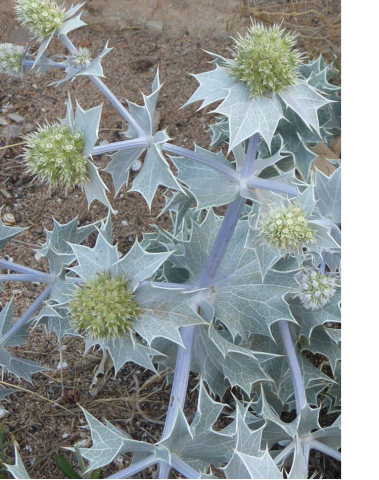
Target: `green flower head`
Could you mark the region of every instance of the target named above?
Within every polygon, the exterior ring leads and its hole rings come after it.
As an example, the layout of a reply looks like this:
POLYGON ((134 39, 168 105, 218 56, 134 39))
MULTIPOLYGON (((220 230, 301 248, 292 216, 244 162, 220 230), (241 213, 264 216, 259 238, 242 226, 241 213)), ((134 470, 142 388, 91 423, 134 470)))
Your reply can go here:
POLYGON ((295 48, 297 35, 290 33, 284 34, 284 30, 278 25, 274 25, 269 28, 265 28, 262 24, 254 23, 250 26, 244 38, 239 33, 239 38, 235 39, 235 43, 233 52, 234 58, 234 64, 229 66, 229 73, 238 80, 247 83, 252 97, 256 97, 265 94, 276 93, 288 87, 296 85, 298 77, 298 68, 301 62, 303 55, 295 48))
POLYGON ((58 6, 54 0, 17 0, 16 7, 15 7, 18 19, 30 32, 34 36, 40 41, 60 28, 63 24, 65 11, 63 7, 58 6))
POLYGON ((314 232, 309 226, 306 213, 299 204, 290 204, 287 208, 283 206, 278 206, 274 207, 268 212, 262 214, 259 224, 260 229, 263 236, 267 241, 276 247, 290 252, 299 250, 303 244, 315 244, 314 232))
POLYGON ((84 336, 93 339, 113 339, 122 337, 126 332, 132 328, 133 320, 138 317, 142 310, 135 301, 134 294, 128 289, 129 281, 122 276, 118 277, 113 276, 108 272, 100 272, 91 279, 78 288, 69 304, 69 308, 71 316, 70 321, 73 327, 84 334, 84 336))
POLYGON ((0 44, 0 72, 14 77, 23 77, 23 67, 22 62, 25 49, 23 46, 14 45, 9 43, 0 44))
POLYGON ((84 145, 84 137, 80 131, 73 131, 65 124, 55 123, 51 125, 46 123, 44 127, 39 127, 38 131, 25 136, 26 144, 25 151, 23 155, 29 172, 37 175, 40 180, 49 183, 51 187, 59 186, 63 186, 67 189, 71 186, 84 186, 88 181, 89 176, 88 169, 87 160, 82 153, 84 145))
POLYGON ((77 52, 73 54, 73 63, 75 66, 84 67, 88 67, 91 63, 91 53, 89 49, 80 47, 77 52))

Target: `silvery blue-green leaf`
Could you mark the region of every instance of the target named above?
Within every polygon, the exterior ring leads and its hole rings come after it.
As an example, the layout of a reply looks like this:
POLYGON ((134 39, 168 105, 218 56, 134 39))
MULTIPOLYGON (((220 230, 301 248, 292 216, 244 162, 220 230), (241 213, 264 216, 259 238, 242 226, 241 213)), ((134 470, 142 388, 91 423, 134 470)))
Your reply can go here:
POLYGON ((226 98, 228 94, 229 88, 236 84, 236 80, 228 74, 228 71, 224 68, 217 65, 214 70, 195 75, 193 75, 199 83, 199 87, 191 97, 185 104, 184 107, 198 101, 203 100, 201 107, 199 109, 203 108, 212 103, 226 98))
POLYGON ((26 230, 28 228, 14 227, 5 226, 1 218, 1 214, 2 206, 0 209, 0 249, 4 248, 7 243, 14 237, 20 233, 26 230))
POLYGON ((323 406, 328 407, 328 413, 341 412, 341 364, 337 364, 334 377, 335 383, 333 383, 327 391, 325 395, 326 395, 323 402, 323 406))
POLYGON ((60 28, 57 32, 60 35, 66 35, 71 31, 87 24, 81 20, 82 11, 78 16, 69 19, 63 22, 62 26, 60 28))
POLYGON ((297 86, 289 87, 279 93, 279 95, 286 105, 298 114, 304 122, 310 129, 312 127, 319 135, 319 124, 317 112, 318 109, 330 101, 321 95, 311 86, 306 83, 299 83, 297 86))
POLYGON ((246 241, 245 248, 253 249, 255 252, 263 282, 266 274, 268 271, 279 259, 282 256, 278 250, 274 248, 266 241, 262 237, 259 232, 255 229, 250 229, 246 241))
POLYGON ((23 480, 28 479, 30 478, 25 468, 20 455, 17 448, 15 447, 14 446, 15 458, 15 465, 9 465, 5 463, 4 464, 8 471, 12 474, 13 478, 23 480))
POLYGON ((267 449, 262 456, 258 457, 245 454, 235 450, 232 460, 225 469, 226 474, 228 479, 283 479, 282 475, 268 451, 267 449))
POLYGON ((165 449, 146 442, 137 441, 132 439, 127 433, 115 428, 115 427, 107 422, 106 426, 99 421, 85 410, 82 409, 90 428, 93 445, 90 449, 81 448, 80 453, 85 459, 89 461, 89 466, 88 471, 94 470, 105 466, 112 462, 117 455, 121 455, 125 453, 150 453, 156 455, 157 461, 161 460, 170 463, 170 453, 165 449))
POLYGON ((98 139, 99 128, 101 116, 102 108, 103 104, 85 111, 81 107, 77 101, 76 103, 75 126, 84 136, 85 142, 83 150, 83 155, 88 156, 91 154, 92 150, 98 139))
MULTIPOLYGON (((301 174, 304 179, 307 180, 309 176, 311 166, 313 162, 317 157, 306 145, 306 143, 299 133, 295 131, 295 135, 290 137, 288 136, 284 136, 284 133, 281 128, 280 130, 283 137, 286 142, 286 146, 283 151, 291 154, 293 158, 297 168, 301 174)), ((293 126, 288 128, 293 129, 293 126)))
MULTIPOLYGON (((143 167, 136 177, 133 182, 131 191, 137 191, 141 193, 148 203, 150 209, 152 200, 159 185, 163 185, 176 190, 182 190, 172 173, 162 151, 162 145, 170 140, 165 131, 158 131, 153 137, 153 119, 159 92, 161 87, 159 80, 159 72, 158 70, 153 83, 153 91, 151 95, 147 96, 143 95, 144 102, 144 106, 140 106, 128 101, 130 113, 135 120, 145 133, 147 143, 147 147, 139 148, 133 148, 118 152, 112 156, 112 160, 105 170, 112 175, 117 195, 123 185, 128 183, 129 177, 129 171, 132 164, 142 153, 146 151, 143 167)), ((139 134, 135 131, 133 127, 129 126, 128 130, 123 134, 128 138, 139 138, 139 134)))
POLYGON ((54 32, 46 36, 42 41, 39 47, 35 57, 35 61, 34 65, 37 65, 38 62, 47 48, 53 37, 54 36, 54 32))
POLYGON ((151 144, 146 153, 143 166, 138 175, 133 182, 132 189, 129 191, 137 191, 141 193, 151 209, 152 200, 159 185, 163 185, 169 188, 180 190, 180 188, 171 171, 167 162, 164 157, 162 150, 162 145, 170 139, 164 131, 158 131, 153 138, 151 144))
POLYGON ((151 360, 152 355, 157 355, 161 353, 145 345, 139 340, 133 332, 128 332, 122 338, 108 339, 102 339, 86 340, 86 352, 94 345, 99 345, 103 350, 106 349, 111 357, 114 367, 116 375, 126 362, 132 362, 154 372, 156 372, 151 360))
POLYGON ((94 248, 78 245, 71 243, 69 244, 76 256, 78 262, 77 266, 70 269, 80 277, 86 280, 91 279, 96 273, 109 270, 110 272, 117 271, 114 266, 119 260, 117 249, 117 245, 111 245, 100 232, 97 238, 96 243, 94 248))
MULTIPOLYGON (((309 350, 314 354, 319 353, 326 357, 329 361, 333 374, 334 374, 337 362, 341 360, 341 348, 332 339, 328 334, 327 331, 332 331, 332 329, 327 329, 322 326, 315 328, 312 332, 312 334, 308 344, 303 347, 303 350, 309 350)), ((342 332, 339 330, 334 330, 337 332, 342 332)))
POLYGON ((316 169, 315 188, 315 195, 317 202, 318 200, 317 207, 323 216, 329 219, 335 224, 340 225, 341 223, 341 168, 336 169, 330 177, 321 172, 320 170, 316 169))
POLYGON ((119 275, 123 272, 126 278, 130 278, 132 279, 130 287, 133 291, 137 288, 142 281, 146 279, 151 278, 164 261, 172 254, 172 252, 156 253, 150 253, 145 251, 140 245, 137 238, 129 252, 119 261, 115 267, 117 268, 117 274, 119 275))
POLYGON ((229 130, 230 134, 229 151, 242 142, 256 133, 260 133, 268 145, 270 145, 279 121, 283 116, 282 106, 276 94, 271 98, 263 96, 254 98, 250 97, 250 92, 247 86, 241 82, 237 82, 230 87, 228 95, 219 107, 214 110, 215 113, 219 113, 229 118, 229 130))
POLYGON ((312 433, 312 437, 317 440, 337 450, 341 447, 341 414, 334 422, 331 426, 317 431, 312 433))
POLYGON ((69 321, 69 311, 65 308, 61 308, 57 306, 48 304, 41 310, 38 316, 36 325, 41 324, 47 325, 49 331, 55 333, 58 341, 62 339, 64 335, 80 336, 76 331, 71 325, 69 321))
POLYGON ((74 16, 77 11, 84 6, 85 2, 84 2, 77 5, 73 6, 65 12, 64 16, 64 20, 66 20, 74 16))
POLYGON ((161 212, 159 216, 161 216, 169 211, 175 213, 173 224, 174 224, 173 231, 173 235, 177 234, 181 226, 183 220, 186 214, 189 209, 196 201, 195 197, 192 194, 187 188, 183 187, 182 188, 183 191, 173 192, 172 197, 166 197, 166 204, 164 208, 161 212))
POLYGON ((230 459, 234 442, 233 438, 220 432, 213 430, 213 426, 219 417, 225 405, 214 401, 208 394, 201 381, 199 387, 200 389, 197 410, 193 421, 190 428, 187 422, 181 408, 177 408, 177 417, 172 429, 167 436, 158 443, 178 455, 185 463, 210 466, 208 464, 219 466, 230 459))
MULTIPOLYGON (((210 207, 228 204, 237 198, 239 194, 239 185, 238 181, 232 179, 225 174, 206 165, 196 163, 183 157, 170 157, 178 171, 178 178, 182 183, 186 184, 196 199, 198 209, 202 209, 210 207)), ((217 153, 210 152, 195 145, 195 152, 207 157, 232 169, 230 162, 226 159, 221 150, 217 153)))
MULTIPOLYGON (((260 365, 260 361, 257 358, 253 350, 236 345, 222 337, 215 327, 212 324, 210 327, 196 328, 193 351, 193 361, 192 370, 201 374, 203 379, 209 386, 212 392, 213 392, 222 398, 225 389, 229 386, 237 386, 241 388, 249 395, 253 384, 261 381, 268 380, 260 365)), ((274 357, 268 353, 264 357, 269 358, 274 357)))
POLYGON ((306 212, 307 216, 311 216, 317 203, 315 197, 313 184, 310 184, 303 192, 299 193, 297 199, 300 203, 301 204, 301 208, 306 212))
POLYGON ((317 408, 313 409, 307 404, 300 410, 299 414, 298 435, 303 438, 307 436, 314 430, 320 430, 321 428, 319 421, 319 417, 321 408, 317 408))
POLYGON ((216 117, 217 122, 209 127, 208 133, 209 131, 211 135, 211 139, 210 148, 212 149, 216 146, 220 145, 223 142, 227 142, 229 139, 229 134, 228 119, 224 117, 216 117))
POLYGON ((207 323, 190 307, 190 300, 196 295, 186 293, 178 289, 167 289, 154 287, 148 284, 142 285, 135 291, 135 299, 137 303, 142 309, 142 313, 133 322, 133 329, 146 340, 149 345, 157 337, 163 337, 179 345, 183 345, 179 329, 186 326, 199 325, 207 323))
POLYGON ((289 474, 287 478, 290 479, 304 479, 308 478, 308 468, 306 464, 301 443, 297 435, 295 438, 295 447, 294 452, 291 469, 289 474))
POLYGON ((6 399, 7 396, 18 391, 17 389, 5 388, 1 387, 0 390, 0 399, 1 401, 6 399))
MULTIPOLYGON (((48 370, 48 369, 33 361, 21 358, 17 358, 8 352, 5 347, 10 346, 19 345, 25 339, 27 326, 26 324, 13 339, 13 336, 3 344, 0 345, 0 365, 18 378, 22 378, 32 383, 32 375, 38 372, 48 370)), ((0 312, 0 329, 1 337, 5 335, 13 325, 13 298, 0 312)))
POLYGON ((301 335, 302 335, 309 339, 314 328, 329 322, 341 323, 340 305, 341 297, 339 288, 337 286, 337 291, 328 304, 326 304, 323 308, 316 310, 310 310, 303 308, 298 298, 290 302, 290 308, 293 315, 301 327, 301 335))

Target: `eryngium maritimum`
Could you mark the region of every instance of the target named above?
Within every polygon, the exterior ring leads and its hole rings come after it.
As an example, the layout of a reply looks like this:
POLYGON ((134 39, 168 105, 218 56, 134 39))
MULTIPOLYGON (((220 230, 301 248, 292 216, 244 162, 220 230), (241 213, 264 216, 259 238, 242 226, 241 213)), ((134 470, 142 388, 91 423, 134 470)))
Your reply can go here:
POLYGON ((335 281, 332 277, 324 275, 308 268, 307 271, 303 274, 301 278, 299 298, 304 308, 314 310, 321 308, 330 301, 335 292, 335 281))
POLYGON ((67 189, 72 186, 83 186, 89 179, 87 160, 82 154, 84 143, 84 139, 82 133, 78 131, 74 132, 65 124, 54 123, 53 125, 46 124, 42 127, 38 127, 38 131, 25 136, 26 146, 25 151, 23 155, 29 172, 37 175, 41 181, 46 181, 51 187, 63 186, 67 189))
POLYGON ((23 66, 22 65, 22 59, 25 47, 21 46, 15 45, 8 43, 0 44, 0 73, 6 74, 10 76, 18 77, 22 77, 23 66))
POLYGON ((83 333, 87 337, 94 339, 109 339, 122 337, 131 328, 133 320, 141 313, 140 307, 136 304, 133 293, 128 288, 128 281, 123 277, 113 277, 107 272, 102 272, 97 274, 89 281, 79 287, 69 305, 71 316, 70 322, 78 331, 83 333))
POLYGON ((300 249, 302 244, 315 243, 314 232, 309 226, 306 212, 297 204, 291 204, 288 208, 280 206, 273 207, 270 211, 261 215, 259 226, 263 235, 266 240, 277 248, 292 252, 300 249))
POLYGON ((47 36, 60 28, 64 20, 65 9, 62 7, 57 5, 54 0, 18 0, 15 8, 18 20, 28 29, 33 36, 37 37, 40 42, 47 36))
POLYGON ((298 68, 301 62, 302 56, 298 49, 294 49, 297 35, 290 33, 284 34, 284 30, 280 28, 279 24, 266 29, 262 24, 253 23, 244 37, 240 35, 235 41, 233 53, 234 59, 234 65, 229 66, 230 74, 240 81, 245 82, 248 86, 252 96, 259 96, 265 94, 275 93, 279 92, 287 87, 296 85, 298 77, 298 68))

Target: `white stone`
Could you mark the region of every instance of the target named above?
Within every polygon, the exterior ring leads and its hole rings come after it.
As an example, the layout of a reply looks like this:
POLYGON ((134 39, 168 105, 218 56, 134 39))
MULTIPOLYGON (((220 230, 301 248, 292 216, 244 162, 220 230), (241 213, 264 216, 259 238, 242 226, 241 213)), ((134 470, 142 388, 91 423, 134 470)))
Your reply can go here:
POLYGON ((8 118, 18 124, 20 124, 24 123, 25 119, 21 116, 15 113, 10 113, 8 116, 8 118))

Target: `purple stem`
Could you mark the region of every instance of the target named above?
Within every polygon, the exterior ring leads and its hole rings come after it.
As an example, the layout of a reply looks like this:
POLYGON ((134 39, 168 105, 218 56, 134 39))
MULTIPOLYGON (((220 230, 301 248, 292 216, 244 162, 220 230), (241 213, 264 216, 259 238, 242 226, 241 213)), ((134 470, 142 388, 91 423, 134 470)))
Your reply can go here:
POLYGON ((55 279, 54 275, 41 272, 40 274, 35 273, 31 274, 32 273, 20 274, 8 274, 0 275, 0 282, 8 281, 19 282, 36 282, 49 283, 53 283, 55 279))
MULTIPOLYGON (((113 105, 120 114, 132 127, 138 135, 138 136, 142 138, 146 138, 146 134, 130 114, 126 109, 121 103, 109 89, 97 76, 89 75, 88 76, 93 82, 101 91, 104 95, 113 105)), ((59 39, 63 42, 66 47, 72 54, 77 53, 77 49, 76 48, 66 35, 58 35, 59 39)))
POLYGON ((257 188, 255 189, 265 190, 282 193, 286 193, 294 196, 298 196, 298 192, 296 188, 292 186, 269 180, 268 180, 253 176, 247 181, 247 185, 251 188, 257 188))
POLYGON ((132 465, 126 468, 107 478, 108 479, 126 479, 135 475, 141 471, 157 463, 157 460, 154 454, 153 454, 140 461, 139 461, 132 465))
POLYGON ((92 155, 99 155, 112 152, 130 148, 147 148, 149 145, 149 141, 146 139, 136 138, 138 139, 134 139, 107 144, 103 145, 95 146, 92 151, 92 155))
POLYGON ((298 415, 301 410, 306 404, 306 395, 302 376, 300 368, 294 347, 289 328, 288 322, 284 320, 280 320, 278 323, 281 335, 285 353, 287 358, 294 388, 295 396, 296 408, 298 415))
POLYGON ((0 338, 0 346, 4 346, 6 343, 21 327, 28 322, 28 321, 34 314, 50 294, 51 292, 51 287, 47 286, 44 290, 28 309, 16 323, 11 327, 7 333, 0 338))

